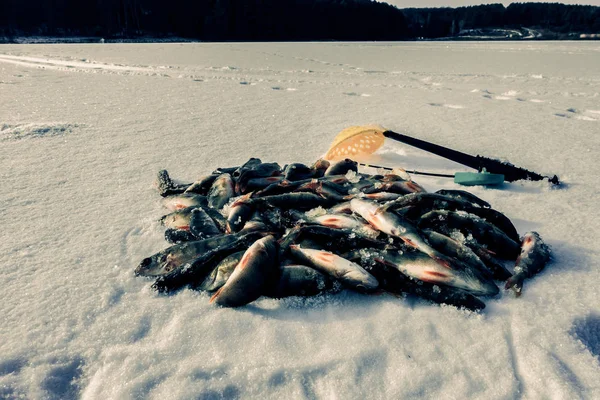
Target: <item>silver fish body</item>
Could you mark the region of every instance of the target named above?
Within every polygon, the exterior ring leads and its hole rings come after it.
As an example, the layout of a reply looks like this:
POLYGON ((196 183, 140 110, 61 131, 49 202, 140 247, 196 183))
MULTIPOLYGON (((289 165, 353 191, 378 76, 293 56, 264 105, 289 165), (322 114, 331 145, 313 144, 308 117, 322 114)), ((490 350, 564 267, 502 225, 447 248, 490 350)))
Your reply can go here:
POLYGON ((303 262, 307 262, 318 270, 329 275, 338 280, 346 286, 362 292, 368 292, 376 290, 380 283, 361 266, 357 264, 328 251, 302 248, 298 245, 291 245, 290 249, 293 256, 303 262))
POLYGON ((171 211, 175 211, 190 207, 206 206, 208 202, 207 198, 204 196, 192 193, 182 193, 165 197, 162 201, 164 207, 171 211))
POLYGON ((537 232, 532 231, 526 233, 523 238, 521 244, 521 250, 516 262, 514 270, 515 274, 506 281, 505 289, 513 289, 516 293, 518 297, 521 294, 524 280, 532 277, 542 270, 551 258, 551 253, 550 249, 543 241, 537 232))
POLYGON ((248 248, 235 268, 233 272, 227 281, 211 298, 210 302, 229 307, 237 307, 245 305, 259 298, 277 277, 278 269, 278 252, 277 243, 273 236, 269 235, 257 241, 248 248))
MULTIPOLYGON (((417 251, 398 252, 393 250, 386 252, 382 252, 380 257, 389 265, 393 266, 407 276, 426 282, 436 284, 449 286, 464 290, 476 296, 493 296, 499 293, 499 290, 495 283, 489 279, 484 278, 478 271, 467 267, 463 264, 459 267, 449 268, 444 266, 424 253, 417 251)), ((458 264, 453 263, 454 267, 458 264)))
POLYGON ((229 278, 245 252, 246 251, 240 251, 226 257, 221 261, 217 265, 211 273, 196 289, 205 291, 214 292, 223 286, 229 278))

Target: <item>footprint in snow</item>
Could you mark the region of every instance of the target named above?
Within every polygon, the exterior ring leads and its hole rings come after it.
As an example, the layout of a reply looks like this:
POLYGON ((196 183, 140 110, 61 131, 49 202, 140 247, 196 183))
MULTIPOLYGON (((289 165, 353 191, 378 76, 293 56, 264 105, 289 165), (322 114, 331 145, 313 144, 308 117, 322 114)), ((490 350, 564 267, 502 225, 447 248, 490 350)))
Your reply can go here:
POLYGON ((348 92, 345 92, 342 94, 349 96, 369 97, 372 95, 365 93, 348 92))
POLYGON ((465 107, 461 105, 448 104, 440 103, 427 103, 431 106, 437 107, 441 107, 453 109, 462 109, 465 107))
POLYGON ((600 116, 600 111, 594 110, 586 110, 581 113, 578 109, 572 108, 568 108, 565 113, 556 113, 553 115, 564 118, 575 119, 585 121, 598 121, 600 116))

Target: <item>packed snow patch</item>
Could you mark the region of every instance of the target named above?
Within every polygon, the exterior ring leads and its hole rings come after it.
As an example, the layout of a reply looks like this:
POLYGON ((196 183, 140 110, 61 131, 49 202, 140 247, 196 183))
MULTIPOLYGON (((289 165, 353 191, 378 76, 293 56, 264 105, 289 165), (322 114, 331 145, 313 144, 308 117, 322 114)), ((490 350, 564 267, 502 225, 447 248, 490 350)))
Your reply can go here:
POLYGON ((39 123, 17 124, 10 124, 2 123, 0 126, 0 141, 11 140, 16 140, 30 138, 49 137, 62 136, 71 133, 83 125, 67 123, 39 123))

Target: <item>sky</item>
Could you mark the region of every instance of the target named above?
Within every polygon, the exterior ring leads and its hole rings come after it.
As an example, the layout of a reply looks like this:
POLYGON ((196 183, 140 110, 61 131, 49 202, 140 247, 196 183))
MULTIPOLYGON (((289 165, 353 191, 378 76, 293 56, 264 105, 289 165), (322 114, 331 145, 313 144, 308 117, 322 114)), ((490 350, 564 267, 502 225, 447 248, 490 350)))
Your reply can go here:
MULTIPOLYGON (((473 5, 497 3, 501 3, 508 6, 512 1, 488 0, 416 0, 387 0, 386 2, 400 8, 419 7, 417 8, 434 7, 457 7, 473 5)), ((579 4, 600 6, 600 0, 557 0, 556 2, 567 4, 579 4)), ((540 2, 542 1, 528 0, 523 0, 520 2, 540 2)))

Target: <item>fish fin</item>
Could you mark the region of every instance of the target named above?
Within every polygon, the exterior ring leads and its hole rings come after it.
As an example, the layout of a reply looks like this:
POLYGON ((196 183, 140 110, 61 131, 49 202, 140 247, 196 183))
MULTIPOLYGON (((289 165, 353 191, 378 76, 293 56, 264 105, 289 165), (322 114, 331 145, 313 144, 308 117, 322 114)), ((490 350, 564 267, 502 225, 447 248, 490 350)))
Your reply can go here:
POLYGON ((516 297, 520 297, 521 293, 522 293, 523 283, 525 276, 521 274, 517 274, 512 276, 507 280, 507 281, 505 285, 505 290, 507 290, 512 289, 515 293, 516 297))
POLYGON ((209 303, 212 304, 214 302, 221 292, 223 288, 224 287, 220 287, 211 297, 209 303))

